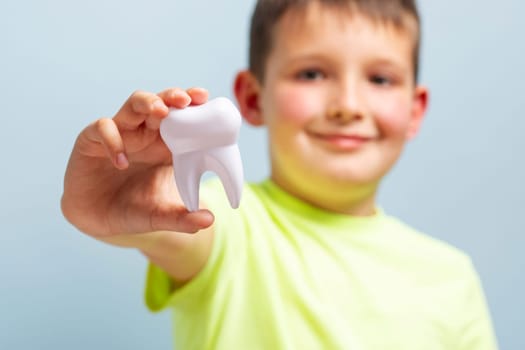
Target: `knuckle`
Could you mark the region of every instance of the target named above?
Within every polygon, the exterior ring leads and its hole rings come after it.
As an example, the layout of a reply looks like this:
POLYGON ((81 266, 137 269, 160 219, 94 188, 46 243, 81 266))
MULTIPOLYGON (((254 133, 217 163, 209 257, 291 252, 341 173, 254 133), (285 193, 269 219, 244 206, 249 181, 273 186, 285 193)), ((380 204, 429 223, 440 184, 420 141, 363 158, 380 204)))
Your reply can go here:
POLYGON ((135 90, 130 96, 130 100, 134 100, 139 99, 144 96, 146 92, 142 90, 135 90))
POLYGON ((142 92, 138 90, 136 91, 134 91, 130 96, 127 101, 127 103, 131 105, 132 109, 136 104, 138 100, 139 101, 142 94, 142 92))
POLYGON ((156 231, 161 229, 161 224, 163 215, 159 207, 155 206, 151 211, 149 215, 149 225, 152 231, 156 231))
POLYGON ((191 87, 186 90, 188 93, 207 93, 209 92, 205 89, 201 87, 195 86, 191 87))
POLYGON ((181 95, 186 95, 186 91, 185 91, 181 88, 176 87, 174 88, 168 89, 167 92, 168 97, 173 98, 175 98, 181 95))
POLYGON ((129 99, 129 103, 131 104, 132 110, 138 113, 143 113, 148 103, 152 96, 154 96, 153 94, 146 92, 142 90, 135 90, 137 91, 133 92, 129 99))
POLYGON ((112 122, 112 120, 108 118, 101 118, 97 120, 96 119, 94 126, 98 134, 103 135, 107 132, 106 131, 110 126, 112 122))

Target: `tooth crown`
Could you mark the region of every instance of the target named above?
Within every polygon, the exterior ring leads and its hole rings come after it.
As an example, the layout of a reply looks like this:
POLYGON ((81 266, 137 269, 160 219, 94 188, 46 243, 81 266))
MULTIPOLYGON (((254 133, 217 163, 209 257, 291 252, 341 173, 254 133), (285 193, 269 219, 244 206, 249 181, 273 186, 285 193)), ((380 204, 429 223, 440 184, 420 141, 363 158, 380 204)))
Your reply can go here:
POLYGON ((162 122, 160 131, 162 137, 172 152, 178 154, 208 148, 228 145, 236 143, 242 119, 239 112, 232 102, 228 98, 220 97, 209 101, 202 105, 187 107, 183 109, 178 109, 172 108, 167 116, 162 122))
POLYGON ((239 207, 243 183, 243 170, 239 150, 236 142, 238 136, 242 118, 239 112, 232 102, 226 98, 220 97, 198 106, 190 106, 183 109, 171 109, 167 117, 160 124, 160 135, 172 153, 175 179, 180 196, 187 208, 191 211, 198 210, 200 178, 205 171, 212 171, 218 175, 222 183, 232 207, 235 208, 239 207))

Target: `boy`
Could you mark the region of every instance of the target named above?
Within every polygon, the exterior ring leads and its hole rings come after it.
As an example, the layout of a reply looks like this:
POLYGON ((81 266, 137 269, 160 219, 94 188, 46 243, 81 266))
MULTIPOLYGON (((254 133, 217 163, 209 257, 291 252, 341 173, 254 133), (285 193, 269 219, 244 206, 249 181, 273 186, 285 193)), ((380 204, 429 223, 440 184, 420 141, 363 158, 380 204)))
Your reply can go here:
POLYGON ((78 136, 66 173, 62 206, 65 216, 82 231, 104 242, 139 249, 150 261, 146 291, 147 304, 153 311, 169 306, 173 312, 176 349, 493 349, 497 348, 480 284, 468 257, 457 250, 419 233, 384 213, 374 202, 379 184, 397 160, 406 142, 416 135, 427 107, 428 89, 417 84, 419 33, 419 21, 415 2, 407 0, 259 0, 251 22, 250 70, 240 72, 235 79, 234 90, 240 110, 248 124, 268 127, 272 176, 264 183, 245 185, 241 208, 232 211, 217 180, 206 183, 201 193, 207 208, 190 214, 182 205, 175 188, 170 153, 159 137, 159 124, 170 108, 206 103, 208 93, 202 89, 168 89, 158 94, 135 92, 112 119, 100 119, 89 126, 78 136))

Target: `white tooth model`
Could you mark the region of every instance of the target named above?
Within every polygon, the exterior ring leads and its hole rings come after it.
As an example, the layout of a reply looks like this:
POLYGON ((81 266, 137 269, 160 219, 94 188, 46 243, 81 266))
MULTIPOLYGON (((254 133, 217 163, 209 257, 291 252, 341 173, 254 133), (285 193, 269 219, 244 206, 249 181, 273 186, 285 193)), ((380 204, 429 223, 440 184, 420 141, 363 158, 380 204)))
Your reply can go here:
POLYGON ((160 133, 163 140, 170 150, 172 154, 176 185, 182 200, 189 211, 195 211, 199 209, 199 188, 201 175, 207 171, 211 171, 218 175, 226 192, 231 208, 238 208, 240 201, 243 185, 243 169, 239 149, 236 142, 241 124, 241 115, 233 103, 227 98, 219 97, 197 106, 191 106, 181 109, 171 108, 167 117, 161 121, 160 133))

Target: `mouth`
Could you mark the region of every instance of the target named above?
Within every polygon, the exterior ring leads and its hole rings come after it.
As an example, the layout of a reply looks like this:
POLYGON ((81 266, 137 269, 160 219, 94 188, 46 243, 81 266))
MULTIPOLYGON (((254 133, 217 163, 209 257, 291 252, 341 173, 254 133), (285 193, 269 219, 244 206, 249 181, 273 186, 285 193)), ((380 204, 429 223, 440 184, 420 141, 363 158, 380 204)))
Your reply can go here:
POLYGON ((376 138, 371 136, 366 135, 356 134, 332 133, 318 133, 314 132, 310 134, 314 137, 313 138, 321 143, 325 146, 331 149, 338 151, 351 151, 356 150, 362 147, 376 138))

